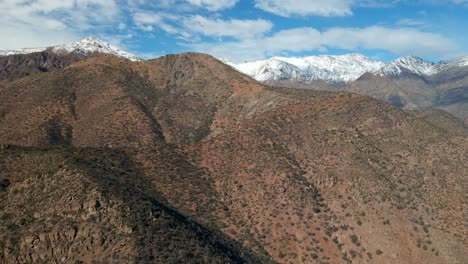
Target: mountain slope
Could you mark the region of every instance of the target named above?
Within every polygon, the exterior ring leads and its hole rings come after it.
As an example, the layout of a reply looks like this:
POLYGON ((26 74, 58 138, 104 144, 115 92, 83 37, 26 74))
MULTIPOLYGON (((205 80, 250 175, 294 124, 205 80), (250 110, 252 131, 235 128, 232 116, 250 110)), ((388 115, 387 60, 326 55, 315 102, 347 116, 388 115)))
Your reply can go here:
MULTIPOLYGON (((13 232, 0 231, 6 242, 1 258, 20 263, 27 259, 36 235, 41 239, 41 228, 53 226, 58 218, 57 228, 75 226, 102 235, 87 241, 87 232, 76 236, 72 229, 67 242, 55 235, 59 250, 47 255, 32 252, 35 258, 45 260, 64 258, 68 263, 79 254, 86 263, 114 253, 141 262, 263 263, 272 260, 279 263, 462 263, 468 250, 466 238, 462 236, 465 209, 463 183, 466 179, 466 150, 468 143, 464 129, 441 115, 436 118, 418 115, 370 98, 358 95, 264 86, 208 55, 193 53, 165 56, 151 61, 133 62, 112 56, 101 56, 84 59, 65 68, 0 83, 0 143, 42 148, 32 149, 3 145, 0 193, 9 201, 1 207, 2 226, 15 228, 13 232), (452 133, 437 125, 446 123, 458 127, 460 133, 452 133), (24 221, 20 217, 36 210, 44 212, 24 221), (10 249, 19 251, 24 258, 14 260, 10 249), (67 210, 76 200, 80 201, 74 214, 67 210), (93 213, 100 208, 96 218, 82 219, 88 212, 93 213), (27 197, 40 197, 32 201, 33 208, 28 207, 27 197), (92 202, 81 209, 81 200, 92 202), (93 244, 96 251, 83 250, 93 244), (43 186, 48 182, 53 192, 43 186)), ((45 237, 57 234, 53 228, 45 237)))
POLYGON ((165 56, 158 59, 140 63, 135 63, 111 56, 99 56, 80 61, 64 69, 0 84, 0 126, 4 128, 0 137, 4 143, 32 146, 45 146, 53 144, 72 144, 78 146, 102 146, 155 145, 163 142, 176 144, 197 142, 212 133, 217 133, 251 115, 248 105, 254 106, 269 99, 263 87, 255 81, 207 55, 192 53, 186 54, 165 56))
POLYGON ((45 48, 25 49, 9 51, 0 51, 0 81, 7 79, 12 80, 33 74, 46 72, 66 67, 73 63, 90 57, 94 57, 106 55, 112 55, 132 61, 142 61, 136 56, 95 38, 86 38, 76 42, 45 48))
POLYGON ((47 72, 66 67, 73 63, 86 58, 82 55, 74 53, 59 55, 53 52, 47 51, 43 51, 34 53, 21 55, 13 55, 2 57, 0 57, 0 81, 5 80, 12 80, 35 74, 47 72))
POLYGON ((447 67, 429 76, 405 72, 402 72, 398 75, 381 76, 381 75, 366 74, 354 82, 347 85, 343 90, 370 96, 377 99, 385 101, 406 109, 440 109, 445 110, 468 123, 468 102, 466 99, 468 95, 468 90, 464 88, 468 86, 468 67, 460 67, 447 67))
POLYGON ((0 259, 2 263, 50 262, 73 263, 104 263, 109 261, 131 263, 173 263, 177 262, 192 263, 268 263, 269 259, 256 256, 251 252, 222 234, 199 224, 176 210, 167 206, 158 194, 148 188, 147 180, 132 160, 131 153, 106 149, 96 149, 58 148, 46 150, 12 147, 0 150, 0 177, 3 182, 8 182, 6 189, 0 191, 0 195, 2 202, 0 228, 0 259))
POLYGON ((154 96, 151 90, 144 90, 149 85, 133 71, 129 61, 110 56, 92 58, 88 60, 79 62, 67 68, 19 79, 0 86, 0 124, 2 128, 1 140, 5 143, 27 146, 47 146, 59 144, 81 146, 127 146, 132 142, 140 144, 154 145, 164 141, 158 121, 148 111, 149 105, 143 102, 154 96))
POLYGON ((402 262, 407 263, 462 263, 456 255, 466 251, 466 242, 461 237, 453 236, 463 229, 462 218, 458 202, 463 197, 461 183, 466 167, 463 162, 467 139, 447 137, 443 131, 402 112, 393 107, 365 98, 342 94, 314 95, 309 91, 279 92, 295 100, 251 119, 235 129, 205 142, 200 153, 202 165, 208 167, 217 187, 235 220, 226 219, 226 232, 242 238, 254 235, 251 239, 266 246, 266 250, 280 262, 301 262, 308 263, 319 260, 337 263, 341 261, 380 263, 402 262), (453 159, 448 167, 438 167, 449 156, 453 159), (244 232, 231 228, 237 224, 244 226, 244 232), (439 249, 448 247, 455 251, 445 254, 439 249), (453 196, 448 197, 445 188, 450 189, 453 196))

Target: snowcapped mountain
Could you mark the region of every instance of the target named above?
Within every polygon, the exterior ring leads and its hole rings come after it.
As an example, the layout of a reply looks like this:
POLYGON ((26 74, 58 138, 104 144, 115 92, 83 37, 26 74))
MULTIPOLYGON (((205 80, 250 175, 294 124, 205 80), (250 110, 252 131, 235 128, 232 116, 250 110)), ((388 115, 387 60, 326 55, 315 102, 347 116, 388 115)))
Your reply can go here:
POLYGON ((386 76, 395 76, 404 73, 412 73, 423 76, 430 76, 451 67, 461 67, 468 66, 468 56, 446 62, 435 64, 414 56, 402 57, 386 63, 374 60, 361 54, 351 54, 333 56, 331 55, 326 55, 303 57, 276 57, 266 60, 247 62, 236 64, 229 62, 226 63, 259 81, 278 80, 305 81, 322 80, 331 83, 350 83, 356 80, 365 73, 371 73, 375 75, 386 76))
POLYGON ((430 76, 436 74, 437 70, 434 63, 426 61, 418 57, 412 56, 408 56, 406 57, 402 57, 387 63, 384 67, 379 70, 379 74, 383 76, 399 75, 405 72, 416 73, 414 74, 430 76))
POLYGON ((79 40, 79 41, 57 46, 42 48, 30 48, 15 50, 6 50, 0 51, 0 56, 4 56, 20 54, 26 54, 48 50, 51 50, 57 53, 67 53, 76 52, 81 54, 86 55, 93 53, 97 53, 110 54, 133 61, 141 61, 142 59, 133 54, 129 53, 107 43, 95 38, 90 37, 79 40))
POLYGON ((22 48, 24 49, 14 50, 0 50, 0 57, 12 55, 22 54, 26 54, 38 52, 44 51, 47 48, 22 48))
POLYGON ((260 67, 256 73, 256 78, 259 80, 264 81, 273 79, 278 80, 283 80, 287 79, 298 80, 303 79, 308 77, 304 75, 306 73, 296 66, 276 58, 271 58, 265 63, 260 67))
POLYGON ((436 70, 439 71, 446 70, 452 68, 457 68, 468 67, 468 56, 464 56, 456 59, 444 62, 442 62, 436 65, 436 70))
POLYGON ((371 59, 360 54, 346 54, 348 55, 331 56, 327 55, 303 57, 304 58, 296 57, 289 58, 283 57, 274 57, 268 60, 252 62, 248 62, 234 65, 238 70, 251 76, 260 81, 273 80, 287 80, 287 79, 304 81, 323 80, 330 82, 349 82, 355 80, 368 71, 376 71, 382 67, 383 63, 371 59), (288 77, 288 73, 292 74, 288 77))

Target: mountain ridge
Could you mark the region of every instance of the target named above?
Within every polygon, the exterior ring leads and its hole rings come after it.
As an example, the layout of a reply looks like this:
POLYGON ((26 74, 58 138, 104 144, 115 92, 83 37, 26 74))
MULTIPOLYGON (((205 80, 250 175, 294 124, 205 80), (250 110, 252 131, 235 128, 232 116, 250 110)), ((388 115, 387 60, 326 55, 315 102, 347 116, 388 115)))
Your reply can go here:
POLYGON ((374 60, 364 55, 356 53, 341 55, 324 55, 300 57, 275 57, 265 60, 246 62, 236 64, 225 60, 224 62, 259 81, 276 80, 283 80, 287 79, 292 80, 308 81, 321 80, 331 83, 350 83, 355 81, 365 73, 384 76, 395 76, 407 72, 423 76, 432 76, 447 69, 455 67, 463 67, 468 66, 468 56, 461 57, 456 59, 437 63, 430 62, 415 56, 407 56, 398 58, 389 62, 385 62, 374 60), (288 76, 284 74, 286 69, 295 67, 300 70, 288 76), (267 72, 263 70, 268 67, 272 69, 267 72), (271 64, 272 60, 277 64, 271 64))
POLYGON ((82 55, 86 55, 96 53, 110 54, 133 61, 141 61, 142 59, 137 56, 123 50, 117 47, 98 39, 94 37, 87 37, 74 42, 49 47, 39 48, 26 48, 14 50, 0 50, 0 57, 8 56, 12 55, 27 54, 46 51, 50 50, 59 54, 68 54, 74 52, 78 53, 82 55))

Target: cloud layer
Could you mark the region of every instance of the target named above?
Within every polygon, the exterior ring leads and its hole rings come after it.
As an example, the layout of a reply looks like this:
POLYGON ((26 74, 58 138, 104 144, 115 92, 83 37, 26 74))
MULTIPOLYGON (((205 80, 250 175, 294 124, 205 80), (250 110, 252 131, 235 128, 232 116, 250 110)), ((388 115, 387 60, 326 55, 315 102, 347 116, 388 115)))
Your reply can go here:
POLYGON ((207 9, 211 11, 217 11, 234 7, 239 1, 240 0, 189 0, 187 1, 193 5, 199 6, 207 9))
POLYGON ((411 55, 416 54, 423 56, 444 58, 453 57, 461 55, 459 46, 451 40, 439 34, 424 32, 415 29, 407 28, 388 28, 380 26, 373 26, 364 28, 332 28, 321 32, 314 28, 308 27, 285 30, 280 31, 270 36, 264 36, 259 38, 228 42, 194 44, 195 48, 215 55, 221 57, 237 61, 248 60, 254 58, 262 58, 276 54, 282 54, 286 52, 323 51, 329 49, 341 49, 349 51, 369 50, 383 50, 392 52, 401 55, 411 55))
POLYGON ((288 17, 294 15, 299 15, 304 16, 308 15, 331 16, 344 16, 352 14, 351 7, 354 1, 348 0, 316 0, 312 1, 308 0, 255 0, 255 7, 263 10, 269 12, 282 16, 288 17))
POLYGON ((0 4, 0 35, 2 40, 0 43, 2 49, 12 49, 20 47, 30 47, 45 46, 73 40, 82 32, 87 30, 105 26, 113 20, 121 12, 115 0, 33 0, 29 1, 21 0, 2 0, 0 4))

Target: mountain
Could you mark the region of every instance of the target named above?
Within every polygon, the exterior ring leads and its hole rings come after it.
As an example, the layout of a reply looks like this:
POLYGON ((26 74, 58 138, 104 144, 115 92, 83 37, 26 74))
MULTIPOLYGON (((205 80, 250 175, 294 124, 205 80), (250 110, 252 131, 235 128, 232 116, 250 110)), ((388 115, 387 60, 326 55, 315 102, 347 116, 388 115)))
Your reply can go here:
MULTIPOLYGON (((435 64, 414 56, 409 56, 407 57, 402 57, 388 63, 379 70, 378 73, 383 76, 391 76, 400 75, 404 73, 410 73, 420 75, 429 76, 433 75, 437 73, 437 68, 435 64)), ((371 70, 367 72, 373 73, 371 70)))
POLYGON ((273 87, 261 84, 209 55, 194 53, 183 53, 135 63, 112 55, 92 56, 73 62, 66 67, 0 81, 0 263, 40 262, 95 263, 110 261, 134 263, 463 263, 468 250, 464 230, 466 164, 467 128, 455 118, 440 111, 407 111, 368 97, 347 93, 273 87))
POLYGON ((401 57, 387 63, 374 60, 361 54, 348 54, 344 55, 326 55, 303 57, 273 57, 268 60, 245 62, 237 64, 227 61, 224 62, 259 81, 278 80, 293 80, 305 82, 308 81, 320 80, 332 83, 351 83, 366 73, 384 76, 397 76, 405 73, 409 73, 424 76, 431 76, 451 68, 468 66, 468 56, 449 61, 442 62, 435 64, 414 56, 401 57), (298 70, 291 73, 290 68, 295 68, 298 70))
POLYGON ((383 67, 383 63, 375 61, 369 58, 359 54, 347 54, 349 55, 331 56, 315 56, 299 58, 274 57, 268 60, 264 61, 249 62, 237 64, 232 64, 235 68, 259 81, 276 80, 295 80, 306 81, 321 80, 336 83, 354 81, 366 72, 375 72, 383 67), (289 69, 297 69, 291 72, 289 69))
POLYGON ((385 101, 406 109, 443 109, 468 122, 468 103, 467 99, 468 73, 468 57, 463 57, 450 61, 441 62, 436 64, 413 56, 403 57, 386 63, 375 61, 358 53, 338 56, 317 56, 298 58, 275 57, 268 60, 242 63, 238 64, 228 63, 229 65, 261 82, 269 85, 319 90, 338 91, 346 91, 361 94, 385 101))
POLYGON ((13 51, 0 51, 0 81, 6 79, 11 80, 33 74, 47 72, 66 67, 75 62, 91 57, 107 55, 112 55, 132 61, 141 61, 141 59, 132 54, 128 53, 95 38, 86 38, 79 41, 67 44, 47 48, 29 49, 24 49, 13 51))
POLYGON ((468 65, 468 56, 463 56, 465 57, 462 57, 452 60, 439 63, 437 67, 437 71, 440 71, 449 69, 454 68, 458 68, 467 67, 468 65))
POLYGON ((142 59, 136 56, 100 40, 96 38, 91 37, 85 38, 78 41, 66 44, 56 46, 41 48, 27 48, 15 50, 0 50, 0 57, 22 54, 29 54, 33 53, 42 52, 49 50, 55 53, 62 54, 77 53, 86 56, 96 53, 105 54, 110 54, 133 61, 141 61, 142 59))

